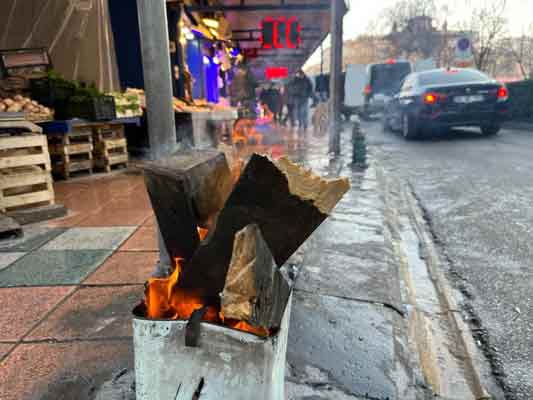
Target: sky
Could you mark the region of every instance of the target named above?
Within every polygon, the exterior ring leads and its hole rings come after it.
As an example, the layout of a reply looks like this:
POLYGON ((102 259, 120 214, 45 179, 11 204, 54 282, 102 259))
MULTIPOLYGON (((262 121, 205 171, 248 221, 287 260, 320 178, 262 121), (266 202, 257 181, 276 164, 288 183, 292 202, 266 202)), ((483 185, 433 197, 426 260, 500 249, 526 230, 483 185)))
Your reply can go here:
MULTIPOLYGON (((365 33, 370 23, 380 17, 385 9, 391 5, 395 4, 396 0, 348 0, 350 4, 350 9, 344 20, 344 39, 351 39, 365 33)), ((511 35, 518 36, 533 23, 533 0, 507 0, 506 17, 508 21, 508 30, 511 35)), ((436 0, 439 6, 447 6, 450 14, 449 24, 450 28, 462 20, 468 20, 472 10, 483 5, 487 0, 436 0)), ((319 50, 308 60, 308 65, 317 63, 320 59, 319 50)), ((328 40, 325 41, 325 47, 328 47, 328 40)))
MULTIPOLYGON (((365 32, 369 23, 379 17, 384 9, 395 3, 395 0, 349 0, 350 4, 350 10, 346 16, 344 22, 345 38, 353 38, 365 32)), ((523 28, 533 23, 533 0, 507 0, 507 7, 506 16, 509 22, 508 27, 511 34, 518 35, 521 33, 523 28)), ((436 0, 442 6, 447 5, 451 15, 449 25, 451 26, 459 21, 463 19, 467 19, 472 9, 480 6, 487 0, 436 0)))

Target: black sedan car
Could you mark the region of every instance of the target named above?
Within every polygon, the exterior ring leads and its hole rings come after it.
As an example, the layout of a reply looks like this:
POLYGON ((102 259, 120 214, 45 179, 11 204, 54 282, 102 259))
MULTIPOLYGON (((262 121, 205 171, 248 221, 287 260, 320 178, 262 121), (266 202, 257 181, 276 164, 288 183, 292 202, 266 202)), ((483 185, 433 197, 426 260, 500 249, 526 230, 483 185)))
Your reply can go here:
POLYGON ((508 91, 506 87, 481 72, 471 69, 439 69, 413 73, 407 76, 401 86, 400 92, 395 95, 386 107, 383 120, 385 130, 400 131, 406 139, 416 139, 424 134, 455 127, 479 127, 484 135, 494 135, 498 133, 502 122, 507 119, 508 109, 508 91))

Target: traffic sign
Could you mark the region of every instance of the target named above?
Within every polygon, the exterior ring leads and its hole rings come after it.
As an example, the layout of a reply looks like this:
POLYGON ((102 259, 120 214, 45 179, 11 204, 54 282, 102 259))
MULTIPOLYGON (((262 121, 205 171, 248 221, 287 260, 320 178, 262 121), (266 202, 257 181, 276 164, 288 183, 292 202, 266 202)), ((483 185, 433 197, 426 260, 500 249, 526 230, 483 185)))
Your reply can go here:
POLYGON ((471 38, 464 36, 457 39, 455 50, 455 58, 454 62, 455 66, 460 67, 468 67, 472 66, 474 61, 473 56, 471 38))

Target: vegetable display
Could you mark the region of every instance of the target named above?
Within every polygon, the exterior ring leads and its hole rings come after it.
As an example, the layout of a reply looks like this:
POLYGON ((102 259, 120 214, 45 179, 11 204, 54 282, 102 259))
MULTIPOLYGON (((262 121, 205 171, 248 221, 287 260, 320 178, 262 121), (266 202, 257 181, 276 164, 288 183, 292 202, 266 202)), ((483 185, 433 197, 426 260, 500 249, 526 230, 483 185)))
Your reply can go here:
POLYGON ((114 97, 117 116, 117 118, 132 117, 142 116, 143 112, 142 107, 142 102, 141 95, 138 89, 134 89, 128 88, 124 93, 116 92, 109 93, 109 95, 114 97))
POLYGON ((0 113, 4 112, 17 113, 23 112, 28 120, 33 121, 44 121, 53 119, 54 111, 49 108, 39 104, 38 102, 26 97, 19 95, 17 95, 12 98, 6 98, 0 99, 0 113))

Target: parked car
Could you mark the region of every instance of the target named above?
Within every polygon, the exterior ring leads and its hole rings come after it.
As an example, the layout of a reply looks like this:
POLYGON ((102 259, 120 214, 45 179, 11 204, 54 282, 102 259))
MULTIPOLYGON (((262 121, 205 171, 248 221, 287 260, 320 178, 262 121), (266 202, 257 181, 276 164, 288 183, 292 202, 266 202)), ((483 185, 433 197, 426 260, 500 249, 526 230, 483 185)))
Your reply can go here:
POLYGON ((412 72, 412 65, 407 61, 400 61, 392 59, 385 63, 375 64, 370 64, 367 68, 367 81, 363 91, 364 96, 363 117, 368 117, 374 114, 383 112, 386 105, 395 93, 397 93, 403 80, 412 72))
POLYGON ((479 127, 484 135, 496 135, 499 131, 503 120, 507 119, 508 109, 508 90, 504 85, 477 70, 452 68, 454 69, 438 69, 411 74, 406 77, 399 91, 387 105, 383 119, 384 128, 401 132, 406 139, 416 139, 423 133, 432 132, 437 129, 468 126, 479 127))

